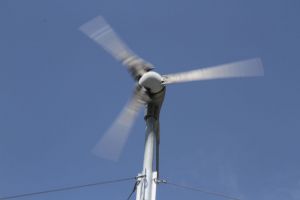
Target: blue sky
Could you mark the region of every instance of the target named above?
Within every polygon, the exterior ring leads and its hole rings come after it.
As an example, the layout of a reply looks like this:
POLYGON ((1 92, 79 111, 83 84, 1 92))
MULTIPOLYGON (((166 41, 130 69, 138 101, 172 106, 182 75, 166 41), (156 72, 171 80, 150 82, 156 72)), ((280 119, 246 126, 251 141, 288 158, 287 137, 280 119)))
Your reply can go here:
MULTIPOLYGON (((103 15, 121 37, 137 54, 154 64, 157 70, 163 74, 183 71, 255 57, 262 57, 266 75, 262 78, 233 79, 188 83, 169 86, 161 115, 161 176, 174 182, 202 187, 240 197, 245 200, 300 200, 300 106, 300 61, 299 57, 300 35, 300 2, 295 0, 253 1, 221 0, 153 1, 79 0, 74 1, 44 0, 0 0, 0 56, 0 196, 22 193, 116 178, 135 176, 142 168, 144 133, 144 124, 142 113, 135 126, 119 162, 113 162, 101 159, 91 154, 91 150, 101 136, 113 121, 130 96, 133 82, 125 69, 108 54, 79 31, 79 26, 98 15, 103 15)), ((129 182, 69 192, 64 192, 25 198, 32 199, 125 199, 134 184, 129 182)), ((181 190, 161 185, 158 189, 158 199, 222 199, 204 194, 181 190)))

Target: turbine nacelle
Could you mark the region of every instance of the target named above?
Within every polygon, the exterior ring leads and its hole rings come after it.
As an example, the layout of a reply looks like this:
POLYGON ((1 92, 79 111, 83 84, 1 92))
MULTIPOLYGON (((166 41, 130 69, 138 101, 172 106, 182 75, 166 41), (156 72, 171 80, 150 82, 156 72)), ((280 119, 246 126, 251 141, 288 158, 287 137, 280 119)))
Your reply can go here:
POLYGON ((157 93, 161 91, 164 87, 164 85, 162 85, 162 80, 163 80, 162 76, 158 73, 153 71, 149 71, 149 72, 144 73, 142 77, 139 80, 139 85, 147 89, 152 93, 157 93))

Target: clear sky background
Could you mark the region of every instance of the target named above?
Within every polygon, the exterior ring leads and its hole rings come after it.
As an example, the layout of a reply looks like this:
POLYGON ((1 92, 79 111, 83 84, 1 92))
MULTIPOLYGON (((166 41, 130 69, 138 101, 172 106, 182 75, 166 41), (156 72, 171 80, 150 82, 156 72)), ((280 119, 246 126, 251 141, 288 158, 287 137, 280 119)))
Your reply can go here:
MULTIPOLYGON (((134 0, 25 0, 0 0, 0 192, 0 196, 10 195, 136 175, 142 170, 144 135, 144 124, 142 112, 135 126, 119 162, 104 160, 93 155, 91 150, 101 136, 110 125, 130 96, 133 82, 125 69, 108 54, 78 30, 79 26, 98 15, 103 15, 116 31, 137 54, 154 64, 157 70, 163 74, 183 71, 261 56, 265 69, 265 77, 197 82, 169 86, 161 115, 161 176, 174 182, 202 187, 209 190, 222 192, 248 200, 300 200, 300 194, 300 47, 300 0, 253 0, 249 1, 227 0, 144 1, 134 0)), ((126 199, 133 186, 133 181, 112 185, 24 198, 29 200, 90 199, 126 199)), ((213 200, 221 198, 159 185, 157 199, 198 199, 213 200)))

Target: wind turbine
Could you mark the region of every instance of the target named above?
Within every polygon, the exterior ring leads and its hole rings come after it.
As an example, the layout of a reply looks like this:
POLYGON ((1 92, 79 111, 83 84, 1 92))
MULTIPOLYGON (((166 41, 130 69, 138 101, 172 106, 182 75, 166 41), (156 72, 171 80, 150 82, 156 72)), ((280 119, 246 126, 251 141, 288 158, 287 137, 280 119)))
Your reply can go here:
POLYGON ((205 68, 190 71, 171 74, 161 75, 153 70, 154 69, 152 64, 144 60, 130 50, 113 30, 103 17, 99 16, 82 25, 79 29, 90 38, 100 45, 117 60, 127 67, 129 72, 136 83, 132 97, 123 109, 112 125, 99 141, 93 150, 98 155, 104 158, 117 161, 129 135, 132 126, 140 109, 145 106, 146 135, 144 156, 143 169, 139 175, 136 200, 156 200, 156 186, 158 182, 159 162, 160 129, 159 120, 160 111, 163 103, 167 85, 176 83, 217 79, 243 77, 263 76, 264 72, 261 60, 256 58, 205 68), (154 156, 156 165, 154 172, 153 168, 153 164, 154 156))

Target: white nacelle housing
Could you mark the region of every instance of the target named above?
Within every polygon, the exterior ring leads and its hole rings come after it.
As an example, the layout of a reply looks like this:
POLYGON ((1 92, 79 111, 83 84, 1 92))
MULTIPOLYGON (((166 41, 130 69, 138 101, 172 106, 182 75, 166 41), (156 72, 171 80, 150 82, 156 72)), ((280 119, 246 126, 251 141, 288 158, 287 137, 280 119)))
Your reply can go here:
POLYGON ((144 87, 151 90, 149 92, 156 93, 162 90, 163 89, 162 80, 162 76, 156 72, 152 71, 150 71, 146 73, 139 79, 139 84, 144 87))

